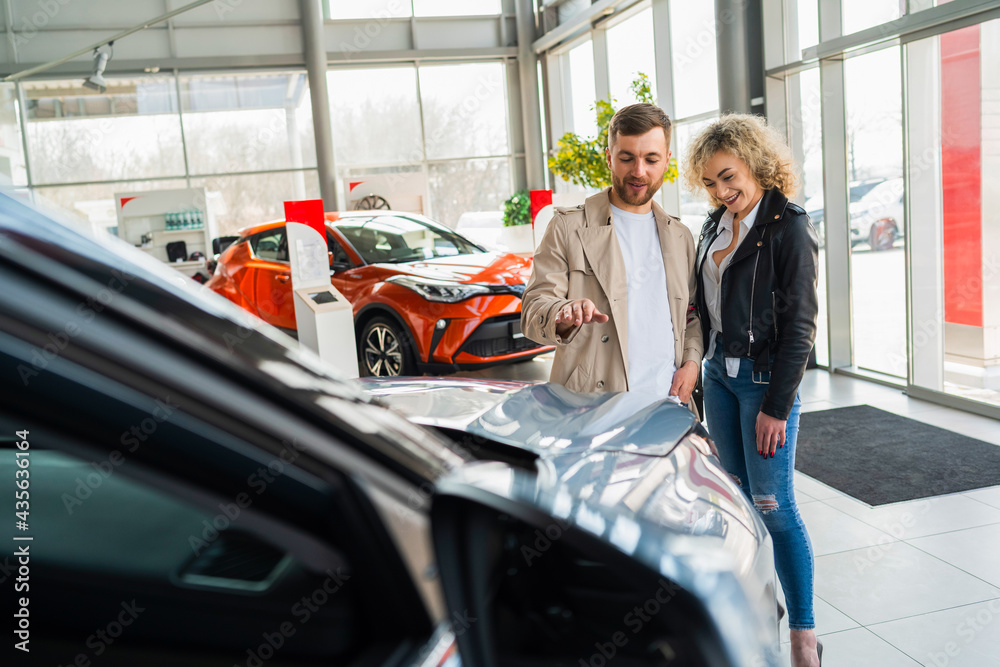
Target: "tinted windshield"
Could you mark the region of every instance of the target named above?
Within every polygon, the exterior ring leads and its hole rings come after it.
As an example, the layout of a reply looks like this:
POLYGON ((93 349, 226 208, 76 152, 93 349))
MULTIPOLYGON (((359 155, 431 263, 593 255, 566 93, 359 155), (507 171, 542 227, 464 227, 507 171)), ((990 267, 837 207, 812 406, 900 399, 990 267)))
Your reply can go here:
POLYGON ((337 228, 355 248, 367 263, 397 263, 482 252, 479 247, 447 228, 430 220, 413 217, 391 216, 380 216, 372 218, 360 217, 337 220, 337 228))

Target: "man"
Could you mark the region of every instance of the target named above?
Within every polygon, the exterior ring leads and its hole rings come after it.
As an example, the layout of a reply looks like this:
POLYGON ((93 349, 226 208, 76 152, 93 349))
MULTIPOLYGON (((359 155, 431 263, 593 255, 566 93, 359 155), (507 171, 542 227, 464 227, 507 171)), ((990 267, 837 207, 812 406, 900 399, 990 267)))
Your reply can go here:
POLYGON ((692 234, 677 218, 666 214, 652 199, 661 186, 670 158, 671 122, 662 109, 650 104, 633 104, 618 111, 610 122, 606 158, 612 177, 612 187, 590 198, 578 208, 558 209, 534 255, 533 273, 523 296, 521 324, 525 336, 539 343, 557 345, 550 380, 580 392, 623 391, 641 392, 655 399, 673 398, 687 404, 698 378, 703 350, 701 326, 695 307, 695 249, 692 234))

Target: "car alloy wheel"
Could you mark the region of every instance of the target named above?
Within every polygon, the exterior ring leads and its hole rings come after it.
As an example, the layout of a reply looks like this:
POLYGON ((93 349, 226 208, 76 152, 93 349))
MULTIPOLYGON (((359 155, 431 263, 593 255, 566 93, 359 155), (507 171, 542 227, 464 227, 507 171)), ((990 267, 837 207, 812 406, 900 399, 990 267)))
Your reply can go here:
POLYGON ((377 377, 399 376, 402 370, 403 360, 401 345, 394 331, 387 326, 381 324, 370 328, 364 342, 364 350, 365 362, 368 372, 377 377))
POLYGON ((379 377, 395 377, 414 374, 414 370, 407 336, 401 333, 397 324, 384 317, 377 317, 369 322, 364 328, 359 341, 359 354, 362 374, 379 377))

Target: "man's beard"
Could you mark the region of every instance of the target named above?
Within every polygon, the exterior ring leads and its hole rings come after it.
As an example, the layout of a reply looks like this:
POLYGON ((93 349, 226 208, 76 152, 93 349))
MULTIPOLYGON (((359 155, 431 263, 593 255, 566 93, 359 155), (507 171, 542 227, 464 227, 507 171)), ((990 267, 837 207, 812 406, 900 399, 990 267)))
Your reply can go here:
POLYGON ((647 187, 641 194, 637 195, 633 194, 624 180, 618 178, 612 173, 612 187, 620 199, 630 206, 643 206, 648 203, 660 188, 663 182, 662 178, 651 181, 644 181, 647 187))

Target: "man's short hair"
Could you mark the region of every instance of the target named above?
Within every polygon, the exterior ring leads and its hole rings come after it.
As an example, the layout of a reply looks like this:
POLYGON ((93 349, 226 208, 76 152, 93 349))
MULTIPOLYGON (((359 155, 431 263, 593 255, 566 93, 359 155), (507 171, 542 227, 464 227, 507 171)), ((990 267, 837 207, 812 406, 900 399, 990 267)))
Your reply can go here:
POLYGON ((608 138, 608 147, 611 148, 619 136, 635 136, 644 134, 657 127, 663 128, 668 148, 671 140, 671 122, 667 114, 658 106, 647 103, 638 103, 624 107, 615 113, 609 125, 608 138))

